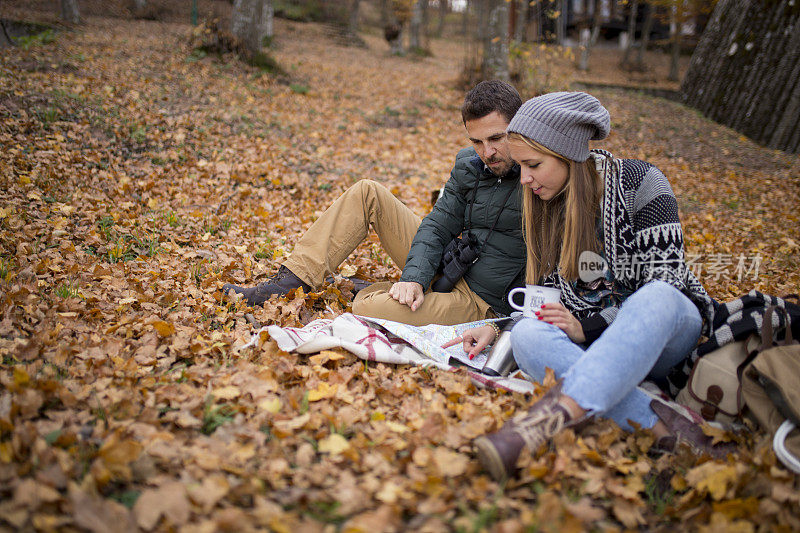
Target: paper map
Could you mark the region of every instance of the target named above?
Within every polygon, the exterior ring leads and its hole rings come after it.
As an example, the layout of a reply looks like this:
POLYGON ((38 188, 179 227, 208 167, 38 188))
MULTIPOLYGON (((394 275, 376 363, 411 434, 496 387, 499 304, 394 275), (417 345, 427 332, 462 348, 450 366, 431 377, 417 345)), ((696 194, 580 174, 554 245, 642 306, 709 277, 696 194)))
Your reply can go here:
POLYGON ((480 371, 486 362, 489 350, 487 349, 478 354, 471 361, 463 348, 463 342, 445 349, 440 346, 459 336, 467 329, 478 327, 504 319, 489 319, 450 326, 434 324, 423 326, 414 326, 388 320, 359 316, 363 320, 378 325, 394 335, 403 339, 427 356, 440 362, 450 365, 460 363, 480 371))

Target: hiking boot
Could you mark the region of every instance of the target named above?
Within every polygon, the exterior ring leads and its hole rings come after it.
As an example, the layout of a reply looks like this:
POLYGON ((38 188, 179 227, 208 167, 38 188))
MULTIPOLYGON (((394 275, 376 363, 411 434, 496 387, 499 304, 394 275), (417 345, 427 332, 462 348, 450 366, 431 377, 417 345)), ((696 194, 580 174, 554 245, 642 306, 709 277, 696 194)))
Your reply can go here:
POLYGON ((531 452, 535 452, 541 444, 547 441, 566 427, 573 425, 569 411, 558 402, 561 392, 560 382, 551 389, 528 409, 526 413, 516 416, 510 420, 497 432, 476 438, 473 442, 478 457, 484 467, 496 481, 501 481, 510 477, 515 473, 517 461, 523 448, 527 447, 531 452))
POLYGON ((286 267, 281 265, 277 273, 264 282, 260 283, 254 287, 245 288, 230 284, 225 284, 222 289, 224 294, 228 294, 231 290, 238 294, 242 294, 250 306, 261 305, 273 295, 285 295, 290 291, 297 288, 302 287, 305 292, 311 291, 311 286, 305 283, 286 267))
POLYGON ((701 426, 688 419, 667 404, 653 399, 650 403, 650 407, 669 430, 670 435, 658 439, 652 448, 654 451, 670 453, 676 450, 681 442, 685 442, 697 454, 707 454, 718 459, 726 457, 728 453, 733 453, 737 447, 735 443, 729 442, 721 442, 713 445, 713 438, 703 432, 701 426))
MULTIPOLYGON (((372 285, 375 282, 364 280, 355 276, 345 277, 354 283, 354 289, 353 287, 352 292, 354 298, 358 292, 372 285)), ((332 284, 332 280, 328 282, 332 284)))

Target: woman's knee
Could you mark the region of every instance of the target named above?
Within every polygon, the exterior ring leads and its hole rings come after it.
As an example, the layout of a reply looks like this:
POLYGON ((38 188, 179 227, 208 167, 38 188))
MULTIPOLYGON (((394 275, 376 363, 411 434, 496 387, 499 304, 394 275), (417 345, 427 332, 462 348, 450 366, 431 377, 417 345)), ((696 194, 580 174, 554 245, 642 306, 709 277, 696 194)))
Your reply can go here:
POLYGON ((696 311, 696 307, 688 297, 684 293, 674 286, 661 280, 652 280, 636 291, 629 299, 634 297, 642 303, 655 306, 661 309, 667 308, 678 314, 684 314, 696 311))
POLYGON ((549 362, 548 358, 556 352, 553 345, 563 333, 560 329, 535 319, 525 318, 518 322, 511 331, 511 341, 513 353, 520 367, 527 371, 529 366, 542 367, 549 362))

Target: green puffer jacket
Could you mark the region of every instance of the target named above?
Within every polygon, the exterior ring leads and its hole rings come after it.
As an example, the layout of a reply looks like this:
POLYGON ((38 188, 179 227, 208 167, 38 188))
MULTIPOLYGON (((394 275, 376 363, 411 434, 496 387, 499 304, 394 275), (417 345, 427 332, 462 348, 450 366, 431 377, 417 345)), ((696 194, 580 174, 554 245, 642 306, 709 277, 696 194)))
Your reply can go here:
POLYGON ((486 301, 496 312, 507 315, 513 310, 508 304, 507 295, 513 287, 525 285, 526 250, 521 229, 521 195, 518 167, 502 179, 489 172, 472 147, 460 151, 443 192, 430 213, 423 219, 411 246, 401 280, 418 282, 427 290, 437 272, 445 246, 468 227, 469 205, 476 179, 480 180, 475 203, 472 209, 472 231, 480 243, 486 243, 479 258, 466 273, 465 279, 470 289, 486 301), (486 240, 507 196, 507 204, 488 240, 486 240))

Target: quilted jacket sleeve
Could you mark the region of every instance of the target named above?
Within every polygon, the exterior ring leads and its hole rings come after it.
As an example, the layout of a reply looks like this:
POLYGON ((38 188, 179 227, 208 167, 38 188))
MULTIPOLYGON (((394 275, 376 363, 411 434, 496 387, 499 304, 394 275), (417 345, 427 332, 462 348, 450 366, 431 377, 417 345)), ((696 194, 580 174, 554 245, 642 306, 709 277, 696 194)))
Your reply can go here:
POLYGON ((459 153, 443 192, 431 211, 423 220, 413 240, 400 281, 412 281, 420 283, 424 289, 428 288, 440 264, 444 248, 452 239, 460 234, 464 228, 465 212, 471 189, 478 177, 476 169, 469 162, 474 152, 470 149, 464 149, 459 153))

